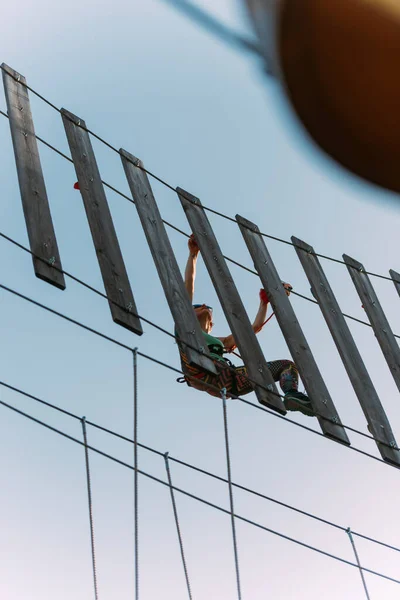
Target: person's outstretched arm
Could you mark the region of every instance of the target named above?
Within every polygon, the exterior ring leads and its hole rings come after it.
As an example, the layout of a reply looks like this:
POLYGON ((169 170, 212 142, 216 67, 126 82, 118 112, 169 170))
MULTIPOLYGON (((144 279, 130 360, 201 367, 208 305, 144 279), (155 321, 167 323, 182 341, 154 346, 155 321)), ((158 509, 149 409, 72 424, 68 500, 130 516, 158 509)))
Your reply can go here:
MULTIPOLYGON (((264 290, 260 290, 260 304, 256 316, 252 325, 253 331, 257 334, 262 328, 266 319, 267 310, 269 301, 267 296, 264 290)), ((225 350, 228 352, 232 352, 237 346, 233 334, 230 334, 228 337, 220 338, 224 345, 225 350)))
MULTIPOLYGON (((261 289, 259 293, 260 299, 260 303, 258 311, 255 319, 252 325, 253 330, 256 334, 260 332, 265 324, 267 311, 268 307, 269 301, 268 297, 264 289, 261 289)), ((218 338, 223 342, 225 350, 228 352, 232 352, 237 346, 234 338, 232 334, 228 336, 223 338, 218 338)), ((292 287, 289 283, 281 282, 284 288, 287 295, 289 297, 292 287)))
POLYGON ((185 286, 188 293, 191 301, 193 302, 194 292, 195 279, 196 275, 196 266, 199 252, 199 248, 193 234, 189 238, 188 242, 189 254, 186 265, 185 272, 185 286))

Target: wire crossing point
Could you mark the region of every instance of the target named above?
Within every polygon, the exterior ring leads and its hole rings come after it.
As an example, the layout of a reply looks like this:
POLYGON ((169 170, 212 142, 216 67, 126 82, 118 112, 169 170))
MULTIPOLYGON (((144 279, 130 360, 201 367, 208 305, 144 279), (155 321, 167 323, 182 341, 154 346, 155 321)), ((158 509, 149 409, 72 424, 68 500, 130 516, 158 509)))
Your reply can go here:
POLYGON ((370 429, 373 434, 383 459, 396 465, 400 466, 400 454, 387 417, 359 351, 356 345, 349 328, 341 312, 339 305, 313 248, 308 244, 297 238, 292 237, 292 241, 296 244, 296 251, 312 289, 313 294, 317 300, 357 397, 370 429))

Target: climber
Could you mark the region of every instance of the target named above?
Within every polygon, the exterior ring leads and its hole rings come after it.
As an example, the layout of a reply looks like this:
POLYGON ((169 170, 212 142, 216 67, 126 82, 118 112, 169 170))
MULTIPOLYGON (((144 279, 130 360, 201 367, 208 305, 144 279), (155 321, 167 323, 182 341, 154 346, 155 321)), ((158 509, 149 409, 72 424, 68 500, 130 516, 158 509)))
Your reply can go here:
MULTIPOLYGON (((228 397, 239 396, 252 392, 254 388, 248 379, 246 366, 234 366, 223 354, 231 352, 236 348, 236 343, 232 334, 225 337, 215 337, 211 335, 213 324, 213 311, 211 307, 205 304, 193 304, 194 309, 199 322, 212 359, 218 371, 218 375, 213 375, 194 366, 190 365, 182 347, 178 342, 184 379, 190 386, 214 396, 220 396, 220 390, 225 387, 228 397)), ((308 416, 314 415, 309 398, 304 394, 298 391, 298 370, 294 363, 288 360, 275 360, 267 363, 274 380, 279 382, 284 395, 284 405, 288 411, 299 411, 308 416)), ((194 286, 196 274, 196 266, 199 253, 199 247, 192 233, 188 242, 189 254, 185 271, 185 286, 192 302, 194 295, 194 286)), ((268 296, 263 288, 260 292, 260 304, 256 317, 252 326, 255 333, 260 332, 265 322, 268 303, 268 296)), ((290 294, 291 286, 287 284, 283 284, 288 295, 290 294)))

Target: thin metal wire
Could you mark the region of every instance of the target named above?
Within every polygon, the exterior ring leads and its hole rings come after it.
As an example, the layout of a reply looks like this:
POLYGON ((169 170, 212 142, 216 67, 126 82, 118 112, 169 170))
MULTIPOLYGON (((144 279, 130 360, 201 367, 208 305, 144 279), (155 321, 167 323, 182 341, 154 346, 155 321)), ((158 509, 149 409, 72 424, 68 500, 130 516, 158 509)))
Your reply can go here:
POLYGON ((88 501, 90 528, 91 545, 92 563, 93 577, 95 600, 98 600, 98 595, 97 574, 96 565, 95 548, 94 527, 93 510, 92 499, 91 484, 90 469, 88 448, 86 426, 86 417, 82 417, 81 420, 83 434, 85 454, 86 474, 87 483, 88 501))
MULTIPOLYGON (((35 134, 36 139, 62 157, 68 161, 73 164, 73 160, 68 156, 58 149, 49 143, 39 136, 35 134)), ((132 204, 135 204, 135 201, 131 198, 104 180, 101 180, 102 184, 132 204)), ((165 225, 183 235, 188 238, 190 235, 183 231, 174 225, 163 219, 161 220, 165 225)), ((9 119, 9 117, 7 114, 0 110, 0 114, 4 116, 9 119)), ((94 133, 94 137, 97 137, 94 133)))
MULTIPOLYGON (((346 532, 347 528, 328 520, 288 504, 239 484, 232 482, 233 487, 237 488, 273 503, 332 527, 346 532)), ((82 420, 79 416, 51 403, 37 397, 0 380, 0 385, 30 399, 77 420, 82 420)), ((169 460, 190 469, 227 484, 228 480, 220 476, 172 456, 168 456, 169 460)), ((134 444, 134 440, 120 434, 96 423, 86 419, 86 424, 90 426, 131 444, 134 444)), ((400 548, 399 548, 363 534, 352 531, 352 534, 368 541, 400 553, 400 548)), ((146 450, 159 456, 165 456, 162 452, 137 441, 137 446, 146 450)))
MULTIPOLYGON (((53 268, 89 290, 106 299, 126 312, 126 307, 119 304, 100 291, 66 271, 52 264, 52 268, 53 268)), ((34 253, 28 248, 24 246, 12 238, 1 232, 0 231, 0 236, 7 241, 39 260, 48 264, 47 260, 34 253)), ((131 310, 130 314, 133 314, 147 323, 166 333, 172 337, 176 337, 138 314, 135 315, 131 310)), ((253 274, 258 276, 257 272, 251 270, 230 258, 224 256, 225 259, 235 264, 245 270, 253 274)), ((371 328, 373 328, 371 324, 346 314, 342 313, 344 317, 355 321, 371 328)), ((291 293, 315 304, 318 304, 318 302, 293 290, 292 289, 291 293)), ((172 225, 169 225, 187 237, 187 234, 181 231, 172 225)), ((400 335, 394 334, 394 337, 400 339, 400 335)), ((199 350, 191 346, 190 345, 193 350, 199 350)))
MULTIPOLYGON (((132 348, 104 334, 50 308, 1 284, 0 289, 3 289, 43 309, 96 335, 132 352, 132 348)), ((231 394, 232 398, 237 399, 246 404, 254 408, 262 410, 297 426, 327 439, 323 434, 313 429, 289 419, 272 411, 265 409, 246 400, 236 395, 231 394)), ((142 353, 138 352, 139 355, 180 375, 184 375, 183 371, 171 366, 164 362, 142 353)), ((376 441, 393 449, 397 449, 390 446, 383 441, 377 440, 371 436, 347 425, 341 424, 342 427, 371 440, 376 441)), ((350 449, 358 452, 385 464, 389 464, 368 453, 351 446, 349 446, 350 449)), ((206 386, 212 390, 220 392, 217 387, 207 383, 206 386)), ((284 397, 279 394, 275 394, 282 398, 284 397)), ((394 465, 390 465, 395 468, 399 468, 394 465)), ((171 334, 167 332, 172 337, 176 337, 171 334)))
POLYGON ((133 348, 133 371, 134 393, 133 439, 134 449, 134 532, 135 554, 135 600, 139 600, 139 527, 138 504, 138 377, 137 360, 138 348, 133 348))
POLYGON ((167 451, 164 455, 165 464, 167 475, 170 493, 173 509, 179 544, 183 567, 185 576, 186 584, 188 592, 189 600, 192 600, 192 596, 191 589, 186 561, 185 556, 182 536, 179 521, 172 480, 169 463, 169 454, 167 451))
POLYGON ((230 506, 231 520, 234 554, 237 586, 238 600, 241 600, 241 590, 240 577, 239 562, 236 531, 234 510, 234 506, 231 471, 230 450, 229 445, 228 422, 226 400, 226 388, 222 388, 221 393, 223 412, 224 426, 226 457, 227 467, 228 483, 230 506))
POLYGON ((358 554, 352 534, 350 527, 349 526, 346 530, 352 546, 360 573, 360 574, 367 599, 368 600, 370 600, 370 598, 363 570, 361 566, 358 554))
MULTIPOLYGON (((364 585, 367 596, 369 598, 365 583, 361 566, 360 566, 358 557, 353 538, 352 539, 350 528, 348 528, 348 533, 351 540, 360 570, 364 585)), ((42 96, 33 90, 29 86, 25 86, 29 89, 39 97, 53 108, 58 111, 60 110, 42 96)), ((316 254, 316 256, 319 256, 328 260, 332 260, 339 263, 344 264, 344 262, 336 259, 332 259, 331 257, 323 256, 325 255, 316 254)), ((378 274, 367 272, 369 274, 373 276, 379 277, 383 279, 391 280, 393 279, 378 274)), ((234 219, 232 219, 223 214, 216 211, 211 211, 225 218, 229 218, 229 220, 234 221, 234 219)), ((93 562, 94 560, 93 531, 92 533, 92 538, 93 558, 93 562)), ((357 321, 364 324, 369 325, 364 322, 354 318, 350 316, 349 318, 352 318, 357 321)), ((97 599, 97 597, 96 579, 95 578, 95 594, 97 599)), ((137 475, 137 464, 135 464, 135 475, 137 475)), ((84 429, 84 417, 81 422, 84 429)), ((267 237, 273 237, 266 234, 261 234, 267 237)), ((85 450, 87 453, 86 440, 85 440, 85 450)), ((94 570, 94 577, 95 575, 95 563, 93 564, 94 570)), ((70 159, 61 153, 60 154, 65 158, 70 159)), ((137 445, 135 440, 135 450, 137 450, 137 445)), ((284 242, 289 244, 290 243, 283 240, 278 240, 284 242)), ((84 430, 84 436, 86 436, 85 428, 84 430)), ((41 141, 47 145, 47 143, 42 140, 41 141)), ((89 504, 91 504, 91 499, 89 499, 89 504)), ((88 485, 90 485, 90 481, 88 480, 88 485)), ((226 403, 226 399, 225 397, 224 403, 226 403)), ((88 457, 87 459, 87 467, 88 465, 88 457)), ((311 299, 305 298, 309 301, 311 299)), ((88 472, 88 477, 89 479, 89 470, 88 472)), ((233 510, 233 503, 232 505, 232 512, 233 510)), ((114 189, 117 193, 119 192, 114 189)), ((277 237, 273 239, 278 239, 277 237)), ((399 335, 395 337, 400 337, 399 335)), ((105 143, 102 139, 103 143, 105 143)), ((130 200, 129 198, 126 199, 130 200)), ((226 405, 225 408, 226 411, 226 405)), ((89 494, 90 497, 90 491, 89 494)), ((238 264, 240 263, 235 263, 238 264)), ((344 315, 347 316, 349 315, 344 315)), ((360 536, 363 537, 365 536, 360 536)))
MULTIPOLYGON (((62 314, 48 307, 1 284, 0 288, 16 295, 54 314, 103 337, 127 349, 131 350, 133 349, 96 331, 85 325, 81 324, 73 319, 62 314)), ((98 290, 67 272, 63 270, 53 266, 54 268, 81 285, 113 303, 123 310, 127 308, 119 304, 98 290)), ((135 316, 163 333, 176 340, 176 336, 153 322, 136 313, 135 316)), ((11 238, 0 232, 0 237, 4 238, 23 250, 45 262, 48 262, 33 253, 28 249, 11 238)), ((376 439, 366 434, 348 426, 340 425, 367 438, 376 439)), ((381 444, 389 447, 392 449, 398 449, 388 445, 384 440, 374 440, 381 444)), ((196 352, 200 351, 197 348, 189 344, 185 344, 196 352)), ((330 419, 315 413, 315 415, 329 421, 330 419)), ((283 396, 269 390, 269 392, 283 398, 283 396)), ((250 382, 255 383, 250 377, 245 376, 250 382)), ((181 371, 176 371, 182 373, 181 371)))
MULTIPOLYGON (((254 275, 258 276, 258 272, 229 257, 223 255, 225 260, 254 275)), ((36 135, 35 137, 45 145, 70 162, 73 163, 72 159, 44 140, 36 135)), ((139 168, 173 191, 177 191, 172 186, 140 165, 134 165, 139 168)), ((103 185, 104 185, 131 203, 135 204, 134 200, 130 198, 108 183, 102 180, 103 185)), ((117 153, 119 151, 109 144, 95 133, 85 127, 79 126, 117 153)), ((343 316, 351 320, 372 328, 372 324, 342 312, 343 316)), ((213 209, 203 206, 204 209, 230 221, 236 223, 236 220, 213 209)), ((262 236, 296 247, 297 245, 271 235, 259 232, 262 236)), ((162 218, 162 222, 169 227, 188 238, 188 234, 162 218)), ((400 284, 400 281, 381 275, 365 271, 366 274, 395 282, 400 284)), ((311 253, 317 256, 338 263, 346 265, 343 261, 325 256, 317 253, 311 253)), ((293 290, 293 294, 315 304, 320 304, 316 301, 293 290)), ((31 252, 32 256, 40 260, 45 260, 40 257, 31 252)), ((0 114, 8 118, 7 114, 0 110, 0 114)), ((16 243, 20 247, 28 252, 29 250, 16 243)), ((400 335, 394 334, 394 337, 400 339, 400 335)), ((4 239, 12 240, 3 234, 4 239)), ((188 196, 187 200, 192 201, 188 196)), ((180 193, 185 196, 184 192, 180 193)), ((63 273, 68 276, 65 272, 63 273)))
MULTIPOLYGON (((400 549, 392 545, 376 540, 375 543, 387 548, 393 550, 400 553, 400 549)), ((352 534, 358 537, 366 540, 372 542, 374 541, 374 538, 358 533, 353 530, 352 534)))
MULTIPOLYGON (((236 514, 235 518, 252 525, 260 529, 301 546, 307 548, 327 557, 356 568, 360 568, 357 564, 305 543, 301 541, 266 527, 256 522, 236 514)), ((83 442, 56 428, 16 408, 1 400, 0 404, 21 415, 53 432, 58 434, 84 447, 84 442, 83 442)), ((230 511, 173 485, 174 490, 184 495, 200 502, 223 513, 230 515, 230 511)), ((96 453, 126 468, 134 470, 134 467, 123 461, 114 457, 95 447, 88 445, 87 448, 96 453)), ((393 582, 400 585, 400 580, 391 577, 365 567, 361 567, 363 571, 393 582)), ((168 483, 146 472, 139 469, 138 473, 152 480, 168 487, 168 483)))
MULTIPOLYGON (((158 176, 147 169, 142 165, 134 165, 139 168, 166 187, 176 193, 176 188, 158 176)), ((120 151, 98 135, 83 125, 77 125, 94 137, 114 152, 120 155, 120 151)), ((202 205, 203 209, 232 222, 237 224, 237 220, 208 206, 202 205)), ((260 231, 261 236, 295 247, 299 247, 292 242, 260 231)), ((24 86, 33 93, 57 111, 60 112, 60 110, 25 83, 19 82, 23 86, 24 86)), ((347 264, 342 260, 331 257, 318 253, 313 252, 312 254, 323 259, 347 266, 347 264)), ((390 281, 394 281, 400 284, 400 281, 395 280, 391 277, 386 276, 368 271, 363 271, 368 275, 390 281)), ((71 162, 71 159, 41 139, 37 138, 49 147, 53 149, 59 154, 71 162)), ((257 273, 235 261, 226 259, 250 272, 257 273)), ((134 203, 134 201, 117 190, 108 186, 117 193, 134 203)), ((168 225, 188 237, 184 232, 182 232, 174 226, 166 222, 168 225)), ((182 189, 181 194, 191 202, 191 198, 186 196, 182 189)), ((0 110, 1 114, 7 118, 10 116, 0 110)), ((304 297, 306 299, 312 301, 311 299, 304 297)), ((12 77, 8 72, 7 74, 12 77)))

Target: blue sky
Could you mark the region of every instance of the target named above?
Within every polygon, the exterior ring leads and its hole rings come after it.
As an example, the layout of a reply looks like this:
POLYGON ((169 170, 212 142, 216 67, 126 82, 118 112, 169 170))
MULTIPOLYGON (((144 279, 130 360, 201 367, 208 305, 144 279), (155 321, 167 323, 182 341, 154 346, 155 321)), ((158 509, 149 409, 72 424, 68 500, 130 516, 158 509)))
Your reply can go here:
MULTIPOLYGON (((318 252, 338 258, 345 252, 363 263, 369 270, 387 275, 390 268, 400 271, 397 246, 399 213, 396 197, 353 178, 316 151, 291 117, 275 82, 266 80, 256 58, 236 52, 203 32, 162 0, 69 3, 68 8, 47 1, 3 6, 2 60, 24 75, 31 86, 57 105, 77 114, 103 138, 141 158, 148 169, 201 198, 203 203, 231 216, 239 213, 258 224, 262 231, 289 240, 292 234, 313 245, 318 252)), ((84 456, 82 448, 1 407, 2 533, 0 547, 2 567, 0 594, 8 600, 86 599, 93 596, 84 456)), ((397 471, 285 422, 299 422, 319 430, 317 423, 297 414, 281 420, 234 401, 228 407, 234 481, 365 534, 398 546, 397 501, 400 480, 397 471)), ((133 407, 132 358, 130 353, 4 292, 0 291, 0 379, 131 438, 133 407)), ((142 443, 225 477, 226 470, 221 402, 176 383, 172 372, 139 359, 139 438, 142 443)), ((243 599, 258 600, 268 596, 285 600, 348 599, 364 598, 358 571, 243 523, 237 524, 243 599)), ((97 455, 91 456, 99 598, 133 598, 133 473, 97 455)), ((29 256, 1 239, 1 282, 142 352, 180 367, 174 341, 147 325, 140 339, 112 323, 107 303, 68 279, 64 293, 35 278, 29 256)), ((177 494, 177 501, 194 599, 232 599, 236 593, 229 517, 177 494)), ((140 598, 187 599, 168 488, 140 477, 140 598)), ((102 291, 101 278, 72 165, 47 148, 39 146, 63 267, 102 291)), ((172 332, 172 320, 134 206, 112 192, 106 192, 139 312, 172 332)), ((292 303, 343 422, 366 432, 365 420, 318 307, 292 295, 292 303)), ((349 560, 354 559, 347 535, 243 492, 235 492, 236 513, 349 560)), ((0 118, 1 198, 1 231, 26 245, 27 240, 7 119, 0 118)), ((349 323, 395 433, 400 436, 399 395, 370 327, 349 323)), ((173 483, 226 508, 230 505, 226 486, 172 463, 173 483)), ((308 297, 310 287, 292 247, 268 240, 268 247, 282 278, 308 297)), ((1 399, 81 439, 80 424, 2 387, 1 399)), ((37 134, 69 154, 60 115, 30 95, 37 134)), ((344 312, 366 318, 344 265, 322 262, 344 312)), ((216 216, 209 216, 224 253, 249 267, 253 265, 236 226, 216 216)), ((396 553, 356 539, 363 565, 395 577, 400 576, 396 553)), ((119 157, 94 139, 93 144, 103 179, 127 194, 128 190, 119 157)), ((154 181, 153 189, 163 217, 188 233, 189 228, 176 195, 154 181)), ((227 335, 227 326, 204 266, 200 260, 195 299, 214 306, 217 335, 227 335)), ((202 2, 202 6, 230 25, 251 36, 239 5, 232 1, 202 2)), ((391 281, 372 279, 395 333, 400 333, 399 298, 391 281)), ((233 276, 251 317, 258 307, 258 278, 232 265, 233 276)), ((89 428, 89 443, 131 464, 134 457, 130 445, 89 428)), ((258 336, 268 361, 290 356, 275 320, 258 336)), ((398 599, 398 585, 366 575, 371 598, 398 599)), ((163 459, 141 450, 139 458, 141 469, 166 480, 163 459)), ((170 240, 182 269, 187 255, 186 238, 169 229, 170 240)), ((351 433, 352 444, 379 456, 374 444, 351 433)))

